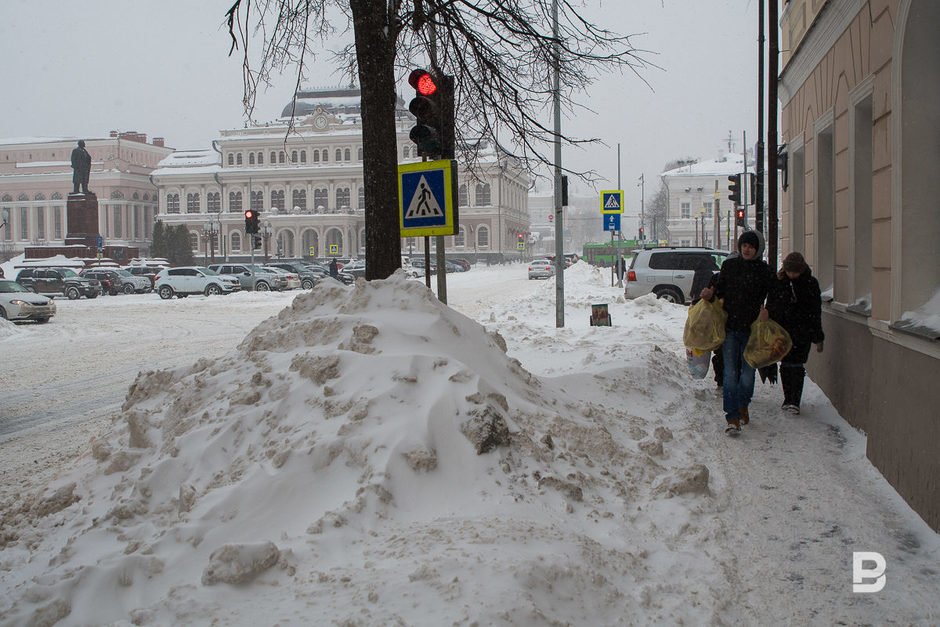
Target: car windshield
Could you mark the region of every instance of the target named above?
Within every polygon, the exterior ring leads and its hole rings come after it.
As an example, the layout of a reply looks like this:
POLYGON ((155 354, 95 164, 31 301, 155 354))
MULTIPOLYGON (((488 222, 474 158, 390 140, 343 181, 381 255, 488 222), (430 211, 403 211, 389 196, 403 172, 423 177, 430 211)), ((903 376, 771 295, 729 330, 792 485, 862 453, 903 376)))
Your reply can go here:
POLYGON ((18 283, 14 281, 8 280, 0 280, 0 293, 28 292, 28 290, 18 283))
POLYGON ((78 277, 79 275, 74 271, 68 268, 60 268, 59 270, 61 273, 63 277, 78 277))

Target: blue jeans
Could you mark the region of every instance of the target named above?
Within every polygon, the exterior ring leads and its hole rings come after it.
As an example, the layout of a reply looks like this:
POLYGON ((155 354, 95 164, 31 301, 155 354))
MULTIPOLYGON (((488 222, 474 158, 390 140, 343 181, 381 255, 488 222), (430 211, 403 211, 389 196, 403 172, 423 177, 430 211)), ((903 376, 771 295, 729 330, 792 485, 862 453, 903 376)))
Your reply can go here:
POLYGON ((743 357, 750 331, 736 331, 726 330, 726 334, 722 349, 724 362, 723 381, 723 408, 728 421, 739 419, 739 410, 748 406, 753 395, 755 383, 755 369, 748 364, 743 357))

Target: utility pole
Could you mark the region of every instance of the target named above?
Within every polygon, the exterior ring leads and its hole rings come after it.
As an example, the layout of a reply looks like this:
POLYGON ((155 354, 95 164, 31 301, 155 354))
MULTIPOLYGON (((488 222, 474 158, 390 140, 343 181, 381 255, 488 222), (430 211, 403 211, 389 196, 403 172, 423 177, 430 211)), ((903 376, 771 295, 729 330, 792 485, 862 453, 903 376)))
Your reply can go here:
POLYGON ((769 76, 768 95, 768 176, 769 198, 768 225, 766 241, 769 261, 772 267, 776 267, 778 255, 778 167, 777 162, 778 140, 777 135, 778 77, 779 47, 777 29, 776 25, 779 19, 778 0, 768 0, 769 18, 774 27, 769 29, 769 63, 768 72, 769 76))
POLYGON ((553 46, 553 99, 554 121, 554 189, 555 219, 555 274, 556 328, 564 328, 564 274, 565 264, 563 234, 562 180, 561 147, 560 55, 559 45, 558 0, 552 0, 553 46))
POLYGON ((764 62, 764 0, 759 0, 758 5, 759 36, 758 55, 758 133, 757 153, 755 157, 755 229, 764 234, 764 183, 764 62))
MULTIPOLYGON (((644 205, 645 195, 645 175, 641 174, 639 178, 639 185, 641 189, 641 203, 640 226, 641 233, 645 233, 645 209, 644 205)), ((643 244, 641 241, 641 247, 643 244)))

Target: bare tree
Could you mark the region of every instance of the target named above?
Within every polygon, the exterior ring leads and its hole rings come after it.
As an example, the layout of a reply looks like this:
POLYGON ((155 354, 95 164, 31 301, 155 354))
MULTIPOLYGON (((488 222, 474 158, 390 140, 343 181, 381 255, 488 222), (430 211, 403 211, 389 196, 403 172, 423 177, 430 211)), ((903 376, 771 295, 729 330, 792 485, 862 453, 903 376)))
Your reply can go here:
MULTIPOLYGON (((550 112, 553 67, 557 64, 561 80, 560 98, 569 113, 578 107, 575 98, 593 82, 599 68, 636 72, 648 64, 626 36, 613 33, 583 18, 570 0, 236 0, 226 14, 234 52, 240 45, 243 57, 244 105, 250 117, 260 85, 269 84, 273 72, 295 67, 298 88, 304 79, 309 54, 323 38, 337 32, 327 13, 335 11, 346 19, 345 29, 353 31, 354 43, 336 54, 341 67, 360 80, 363 135, 367 279, 388 277, 400 264, 397 205, 397 158, 395 121, 396 77, 419 64, 456 77, 456 136, 464 160, 473 165, 479 138, 494 142, 504 155, 516 158, 531 171, 553 163, 551 143, 555 138, 550 112), (255 32, 262 41, 261 55, 253 64, 248 50, 255 32), (553 34, 553 7, 558 4, 558 37, 553 34)), ((564 136, 560 140, 570 145, 599 140, 564 136)), ((573 173, 591 179, 591 171, 573 173)))

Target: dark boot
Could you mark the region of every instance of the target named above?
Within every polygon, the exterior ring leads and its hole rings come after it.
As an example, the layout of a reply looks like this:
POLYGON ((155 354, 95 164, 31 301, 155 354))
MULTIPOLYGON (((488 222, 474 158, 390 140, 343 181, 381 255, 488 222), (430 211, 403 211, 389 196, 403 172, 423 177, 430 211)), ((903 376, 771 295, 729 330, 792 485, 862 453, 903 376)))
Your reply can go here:
POLYGON ((782 363, 780 369, 780 376, 782 385, 784 392, 784 406, 794 406, 799 409, 801 399, 805 373, 805 369, 802 364, 782 363))

